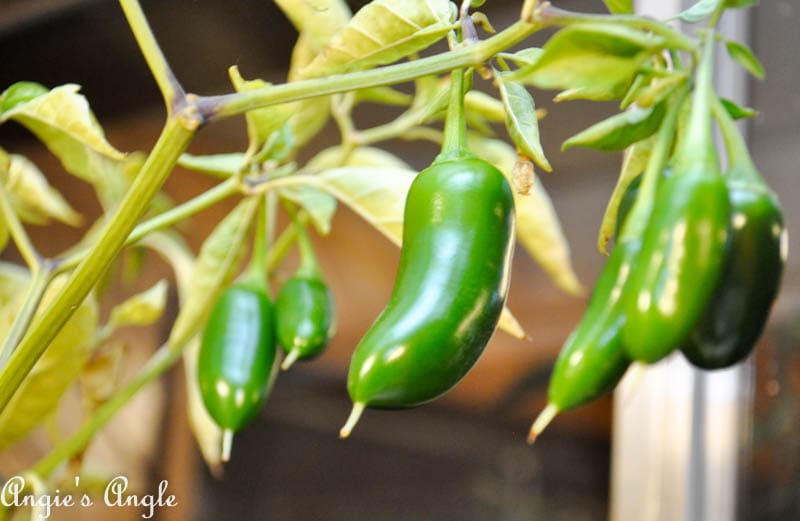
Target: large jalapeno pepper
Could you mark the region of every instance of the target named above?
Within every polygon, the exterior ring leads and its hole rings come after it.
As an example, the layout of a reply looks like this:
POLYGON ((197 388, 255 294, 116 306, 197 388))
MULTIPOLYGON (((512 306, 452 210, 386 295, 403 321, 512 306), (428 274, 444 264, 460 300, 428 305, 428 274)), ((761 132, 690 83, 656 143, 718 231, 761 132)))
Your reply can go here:
POLYGON ((705 312, 683 349, 683 353, 692 364, 704 369, 724 368, 743 360, 751 351, 763 329, 779 287, 786 256, 786 237, 780 205, 757 171, 737 130, 722 106, 718 103, 715 107, 715 113, 725 136, 730 166, 727 178, 731 207, 730 236, 725 256, 725 266, 713 296, 705 308, 705 312))
POLYGON ((616 244, 596 283, 587 309, 579 324, 566 341, 560 352, 551 377, 548 390, 548 405, 532 425, 528 438, 530 444, 559 412, 585 404, 614 388, 631 364, 623 347, 623 329, 627 320, 622 297, 625 291, 632 268, 641 249, 643 232, 652 209, 655 190, 673 143, 676 120, 685 95, 685 89, 677 94, 664 120, 646 172, 630 185, 623 198, 624 207, 620 209, 616 244))
POLYGON ((214 304, 203 332, 198 362, 198 380, 203 401, 211 417, 225 432, 225 454, 229 453, 232 434, 253 420, 258 413, 267 397, 276 365, 276 347, 274 338, 273 311, 271 302, 263 286, 250 283, 237 283, 225 289, 214 304))
POLYGON ((701 316, 722 272, 730 208, 726 186, 720 171, 711 133, 711 113, 713 53, 714 40, 713 31, 709 31, 693 99, 688 131, 679 146, 672 175, 659 187, 651 217, 643 239, 642 249, 631 274, 630 289, 625 293, 627 322, 624 331, 625 348, 632 359, 650 363, 657 361, 683 345, 701 316))
POLYGON ((354 403, 353 412, 340 435, 347 436, 365 407, 394 408, 413 407, 434 399, 446 392, 464 377, 477 360, 496 328, 506 297, 510 279, 510 266, 514 241, 514 210, 512 189, 502 173, 489 163, 466 154, 460 147, 465 141, 463 121, 463 74, 454 73, 452 101, 446 126, 445 151, 430 167, 418 174, 408 192, 404 212, 403 241, 398 271, 391 297, 386 307, 359 343, 353 355, 348 376, 348 391, 354 403))

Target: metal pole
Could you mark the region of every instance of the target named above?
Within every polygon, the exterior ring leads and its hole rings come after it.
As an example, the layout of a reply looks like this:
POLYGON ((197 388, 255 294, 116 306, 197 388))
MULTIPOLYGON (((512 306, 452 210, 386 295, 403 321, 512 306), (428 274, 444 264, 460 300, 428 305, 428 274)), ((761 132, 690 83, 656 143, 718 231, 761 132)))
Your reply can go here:
MULTIPOLYGON (((692 368, 679 353, 651 367, 635 365, 618 388, 614 400, 610 521, 735 521, 737 516, 737 498, 742 478, 742 452, 749 446, 752 408, 752 366, 751 362, 723 371, 703 372, 692 368)), ((746 102, 747 86, 745 74, 726 57, 719 56, 717 66, 717 89, 721 95, 742 103, 746 102)), ((688 0, 636 0, 637 12, 660 18, 667 18, 694 3, 688 0)), ((726 37, 747 42, 747 11, 731 10, 723 18, 720 30, 726 37)))

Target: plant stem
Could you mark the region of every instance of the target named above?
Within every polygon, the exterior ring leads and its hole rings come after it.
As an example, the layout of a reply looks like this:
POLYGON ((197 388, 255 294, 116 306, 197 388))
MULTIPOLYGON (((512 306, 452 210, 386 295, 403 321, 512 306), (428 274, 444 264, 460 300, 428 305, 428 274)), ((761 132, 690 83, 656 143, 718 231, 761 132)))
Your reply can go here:
POLYGON ((99 430, 103 428, 115 415, 126 404, 145 386, 153 381, 168 369, 174 365, 181 355, 183 346, 171 345, 167 344, 158 349, 145 365, 129 383, 120 389, 89 418, 78 430, 57 446, 46 456, 32 466, 31 471, 42 477, 47 477, 63 462, 69 459, 84 449, 99 430))
POLYGON ((53 278, 54 274, 53 270, 44 268, 35 271, 30 282, 23 305, 15 318, 10 331, 4 343, 0 352, 0 367, 3 367, 15 349, 20 340, 24 335, 33 319, 46 290, 53 278))
POLYGON ((4 187, 0 184, 0 213, 3 219, 9 228, 10 233, 24 261, 31 271, 35 273, 39 269, 41 262, 41 258, 36 250, 12 206, 7 193, 4 187))
POLYGON ((176 112, 186 96, 180 84, 175 77, 157 42, 150 26, 142 10, 138 0, 119 0, 121 6, 136 40, 152 74, 163 96, 167 110, 170 115, 176 112))
POLYGON ((520 42, 535 32, 547 26, 544 22, 534 20, 530 22, 520 21, 484 41, 460 49, 413 61, 361 71, 305 80, 220 96, 198 97, 197 103, 202 113, 208 120, 212 120, 235 116, 256 108, 369 87, 382 86, 410 81, 419 77, 445 73, 452 70, 481 64, 496 54, 520 42))
POLYGON ((719 99, 715 96, 712 112, 719 125, 725 143, 728 156, 727 175, 733 179, 765 187, 765 182, 759 173, 750 155, 746 144, 735 123, 719 99))
MULTIPOLYGON (((236 178, 231 177, 198 196, 137 225, 125 241, 126 246, 134 244, 151 233, 169 227, 194 215, 238 192, 240 188, 239 182, 236 178)), ((62 259, 53 260, 57 273, 69 271, 79 264, 88 253, 88 251, 78 251, 62 259)))
POLYGON ((195 133, 199 120, 191 115, 179 114, 168 120, 156 145, 131 186, 113 218, 107 224, 101 236, 88 255, 74 271, 60 294, 24 337, 0 375, 0 412, 4 410, 22 382, 55 336, 105 271, 123 246, 126 239, 145 210, 170 173, 180 155, 187 147, 195 133))

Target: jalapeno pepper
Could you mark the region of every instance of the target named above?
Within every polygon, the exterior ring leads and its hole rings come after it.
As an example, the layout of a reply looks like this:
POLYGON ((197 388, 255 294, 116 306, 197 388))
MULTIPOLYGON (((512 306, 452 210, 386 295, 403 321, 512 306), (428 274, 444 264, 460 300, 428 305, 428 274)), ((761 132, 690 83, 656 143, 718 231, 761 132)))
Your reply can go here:
POLYGON ((714 41, 713 31, 709 31, 693 99, 688 132, 680 143, 672 175, 659 187, 652 215, 643 239, 642 249, 631 274, 630 289, 625 295, 627 320, 624 332, 625 348, 632 359, 650 363, 657 361, 683 345, 701 316, 722 272, 730 208, 726 186, 720 171, 711 133, 711 112, 713 53, 714 41))
POLYGON ((726 250, 724 270, 713 295, 683 350, 684 354, 691 363, 703 369, 724 368, 739 362, 748 356, 762 332, 779 287, 786 257, 786 237, 781 208, 776 198, 759 175, 735 126, 721 104, 716 104, 715 112, 727 144, 730 167, 727 178, 731 206, 730 237, 726 250))
POLYGON ((213 306, 203 333, 198 362, 198 380, 203 401, 211 417, 225 432, 226 441, 224 451, 226 460, 232 435, 253 420, 260 410, 267 397, 274 372, 276 357, 272 304, 262 286, 244 283, 237 283, 225 289, 213 306))
POLYGON ((454 74, 452 102, 446 126, 445 151, 433 164, 416 177, 408 192, 404 212, 403 244, 395 284, 388 304, 357 346, 351 362, 348 379, 348 391, 354 403, 353 411, 341 434, 347 436, 364 407, 396 408, 416 406, 432 400, 446 392, 464 377, 477 360, 495 330, 505 301, 510 278, 510 265, 513 246, 514 217, 513 194, 503 174, 490 164, 467 154, 461 147, 464 143, 462 75, 454 74))
POLYGON ((621 229, 617 236, 616 244, 595 285, 587 310, 576 328, 566 341, 555 364, 548 391, 548 405, 533 424, 527 440, 532 443, 557 413, 583 404, 597 398, 615 386, 631 364, 623 347, 623 329, 627 320, 622 297, 627 289, 628 279, 641 248, 643 232, 652 209, 655 191, 672 145, 677 116, 685 96, 685 88, 677 94, 664 120, 646 172, 635 180, 625 193, 622 203, 628 206, 620 209, 618 225, 621 229))

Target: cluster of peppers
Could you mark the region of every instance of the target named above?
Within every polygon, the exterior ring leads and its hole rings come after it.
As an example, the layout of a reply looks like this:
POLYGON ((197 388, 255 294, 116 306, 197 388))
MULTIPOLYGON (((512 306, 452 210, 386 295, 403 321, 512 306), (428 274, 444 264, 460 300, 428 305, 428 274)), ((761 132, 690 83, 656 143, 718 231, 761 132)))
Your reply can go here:
POLYGON ((331 292, 323 280, 309 239, 300 223, 295 221, 302 262, 294 275, 284 282, 274 303, 270 299, 263 267, 263 258, 257 254, 241 280, 226 288, 213 305, 202 336, 198 365, 198 378, 201 395, 209 415, 223 431, 222 460, 227 461, 230 455, 233 434, 252 421, 260 411, 268 396, 279 365, 278 346, 286 353, 280 366, 287 371, 295 361, 310 359, 322 353, 333 333, 335 310, 331 292))
POLYGON ((598 279, 586 313, 561 350, 550 381, 547 407, 533 424, 528 438, 532 443, 558 412, 573 408, 599 397, 618 383, 632 362, 655 363, 678 349, 697 368, 710 370, 728 367, 746 359, 761 334, 777 294, 786 257, 786 235, 779 203, 759 174, 734 123, 712 88, 714 33, 709 30, 691 101, 687 128, 680 133, 672 155, 677 124, 687 93, 685 87, 672 96, 670 110, 663 122, 644 175, 626 191, 619 211, 617 243, 598 279), (717 120, 725 140, 728 156, 728 171, 723 177, 712 137, 712 117, 717 120))
MULTIPOLYGON (((532 441, 559 412, 591 401, 615 386, 632 362, 654 363, 678 349, 698 368, 713 369, 730 366, 746 358, 762 331, 778 289, 786 253, 785 236, 780 205, 755 168, 742 139, 712 87, 714 35, 709 30, 692 97, 688 85, 675 89, 644 173, 629 187, 620 209, 616 244, 594 288, 586 313, 562 349, 551 380, 547 406, 531 428, 532 441), (729 163, 727 175, 722 174, 712 137, 712 118, 717 119, 726 141, 729 163), (689 106, 688 126, 679 125, 681 112, 689 106)), ((339 435, 347 437, 366 408, 412 408, 437 398, 455 386, 476 363, 497 326, 508 291, 514 240, 514 200, 510 183, 498 169, 468 152, 463 104, 466 73, 454 70, 442 154, 414 179, 406 199, 400 263, 390 301, 354 350, 347 385, 354 408, 339 435)), ((252 420, 265 400, 277 368, 276 340, 287 352, 283 367, 321 352, 331 335, 333 310, 331 295, 322 281, 307 236, 298 225, 302 263, 295 276, 284 284, 273 307, 261 270, 249 270, 243 281, 226 289, 213 307, 202 341, 199 370, 201 393, 210 415, 224 431, 223 456, 227 458, 233 433, 252 420)))

